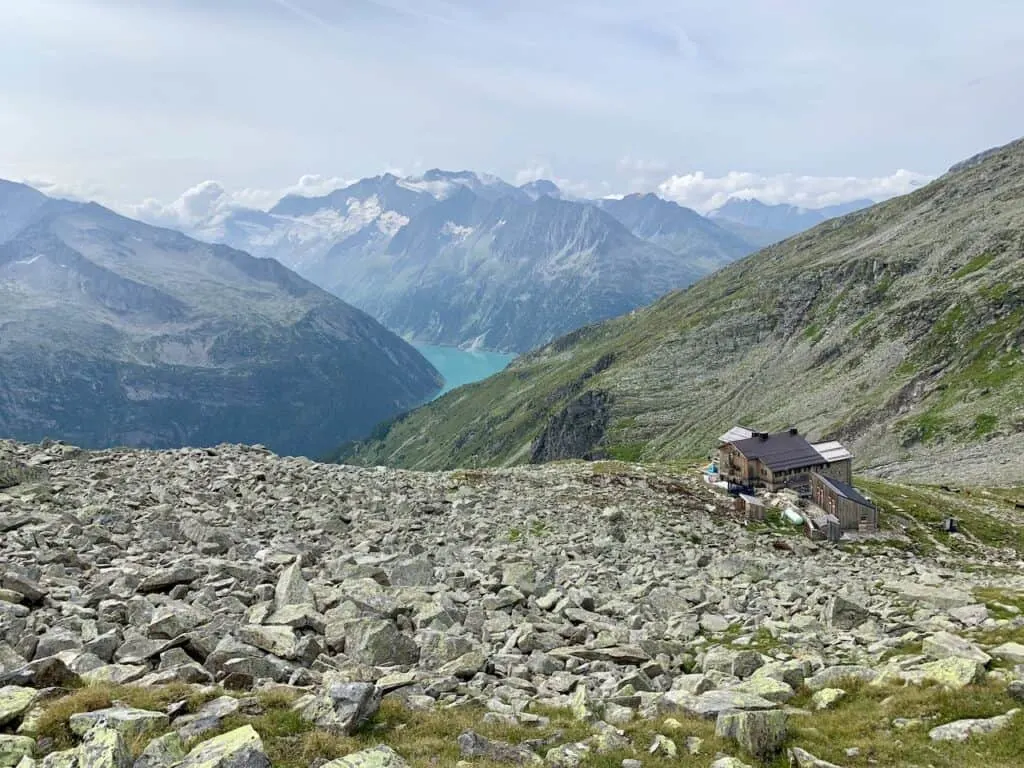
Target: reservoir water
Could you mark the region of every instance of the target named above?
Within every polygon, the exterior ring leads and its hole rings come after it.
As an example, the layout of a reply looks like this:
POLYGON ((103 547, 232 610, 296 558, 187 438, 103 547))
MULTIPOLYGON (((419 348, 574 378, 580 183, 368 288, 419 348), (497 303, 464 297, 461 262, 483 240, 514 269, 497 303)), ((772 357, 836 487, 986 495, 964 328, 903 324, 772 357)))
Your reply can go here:
POLYGON ((414 344, 415 348, 444 376, 445 384, 438 396, 463 385, 484 379, 504 369, 516 355, 485 351, 465 350, 454 347, 414 344))

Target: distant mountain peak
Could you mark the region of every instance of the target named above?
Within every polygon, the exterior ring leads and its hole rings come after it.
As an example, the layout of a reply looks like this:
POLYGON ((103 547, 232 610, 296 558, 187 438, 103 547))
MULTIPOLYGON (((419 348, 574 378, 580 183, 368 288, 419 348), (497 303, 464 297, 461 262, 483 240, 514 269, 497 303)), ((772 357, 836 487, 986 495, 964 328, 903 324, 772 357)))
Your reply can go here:
POLYGON ((555 198, 562 198, 562 190, 553 182, 546 179, 538 179, 523 184, 518 188, 528 195, 535 198, 545 196, 555 198))
POLYGON ((873 200, 861 199, 815 209, 803 207, 787 203, 768 204, 758 199, 733 196, 729 198, 722 206, 708 213, 708 217, 750 241, 762 245, 768 245, 809 229, 829 219, 848 214, 874 205, 873 200))

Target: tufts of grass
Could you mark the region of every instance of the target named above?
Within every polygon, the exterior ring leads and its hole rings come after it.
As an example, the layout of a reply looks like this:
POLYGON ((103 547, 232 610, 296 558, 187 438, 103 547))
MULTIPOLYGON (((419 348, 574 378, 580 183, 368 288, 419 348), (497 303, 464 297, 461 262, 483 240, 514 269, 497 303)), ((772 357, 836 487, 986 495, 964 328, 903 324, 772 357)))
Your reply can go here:
POLYGON ((981 254, 973 258, 953 273, 952 278, 957 279, 965 277, 984 268, 995 259, 995 254, 990 252, 981 254))
POLYGON ((186 684, 174 684, 157 687, 147 687, 124 685, 98 684, 85 686, 48 703, 36 724, 37 737, 48 737, 54 740, 56 748, 63 749, 73 745, 74 739, 69 727, 69 719, 74 714, 93 711, 108 708, 118 701, 134 708, 163 712, 170 703, 183 700, 188 701, 188 711, 195 711, 204 703, 220 695, 221 690, 213 688, 199 690, 186 684))
MULTIPOLYGON (((946 690, 936 686, 874 686, 858 681, 846 681, 837 685, 848 693, 833 710, 816 713, 811 717, 792 717, 790 743, 805 749, 822 759, 849 767, 875 765, 893 766, 928 765, 938 768, 1007 768, 1020 765, 1020 755, 1024 753, 1024 717, 1004 730, 962 743, 933 743, 927 733, 933 727, 961 719, 990 717, 1003 714, 1014 708, 1015 702, 1006 694, 1005 687, 996 683, 968 687, 959 691, 946 690), (855 758, 847 757, 846 750, 854 746, 861 751, 855 758), (897 727, 898 720, 909 721, 904 727, 897 727)), ((799 697, 791 702, 798 706, 807 702, 799 697)), ((779 760, 773 765, 784 766, 786 762, 779 760)))
MULTIPOLYGON (((854 679, 838 684, 848 693, 833 710, 806 715, 792 714, 787 746, 799 746, 824 759, 846 766, 930 765, 936 768, 1007 768, 1018 765, 1024 752, 1024 717, 1005 730, 959 744, 930 742, 929 728, 956 720, 1001 715, 1015 706, 1002 684, 995 682, 950 692, 936 686, 873 686, 854 679), (854 758, 845 754, 851 746, 861 750, 854 758)), ((478 706, 439 707, 427 711, 407 709, 398 699, 386 699, 376 717, 356 734, 347 737, 315 729, 292 709, 294 695, 273 691, 257 695, 264 711, 257 715, 236 715, 224 721, 220 733, 249 723, 259 733, 274 768, 303 768, 320 761, 329 761, 377 744, 389 744, 415 768, 455 765, 461 758, 456 738, 471 729, 487 738, 517 744, 537 739, 541 756, 550 745, 573 743, 590 737, 591 730, 565 710, 534 708, 534 713, 549 718, 549 724, 537 728, 483 719, 487 711, 478 706)), ((625 758, 642 759, 645 768, 676 766, 706 767, 717 752, 738 755, 738 748, 715 737, 715 722, 678 715, 636 721, 622 725, 633 746, 601 755, 591 754, 582 764, 588 768, 618 768, 625 758), (675 758, 646 754, 657 733, 674 740, 679 753, 675 758), (690 755, 684 745, 690 735, 703 740, 699 755, 690 755)), ((116 699, 148 706, 181 698, 181 690, 98 686, 72 693, 49 704, 47 711, 52 723, 65 722, 73 712, 101 708, 116 699)), ((805 708, 812 694, 803 689, 791 703, 805 708)), ((765 765, 778 768, 788 764, 783 754, 765 765)), ((474 768, 498 768, 488 761, 473 761, 474 768)), ((746 762, 760 763, 740 754, 746 762)), ((131 745, 138 752, 145 744, 131 745)))
POLYGON ((636 463, 641 460, 645 447, 643 443, 628 443, 609 447, 607 450, 608 455, 613 459, 621 462, 636 463))
POLYGON ((994 432, 998 425, 998 417, 989 413, 983 413, 976 416, 974 420, 973 431, 974 438, 982 438, 994 432))

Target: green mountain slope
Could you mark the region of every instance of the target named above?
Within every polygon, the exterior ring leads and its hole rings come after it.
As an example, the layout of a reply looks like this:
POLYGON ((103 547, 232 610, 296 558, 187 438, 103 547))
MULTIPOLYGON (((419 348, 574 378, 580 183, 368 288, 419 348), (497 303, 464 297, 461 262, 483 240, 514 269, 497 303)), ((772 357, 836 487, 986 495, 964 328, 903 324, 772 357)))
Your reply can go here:
POLYGON ((944 478, 947 468, 968 463, 994 475, 1024 463, 1024 340, 1024 141, 1018 141, 909 195, 828 222, 734 264, 686 290, 670 294, 651 307, 572 333, 521 359, 496 377, 458 390, 394 422, 379 427, 374 440, 344 449, 343 460, 427 468, 519 463, 570 457, 607 456, 635 459, 668 459, 706 454, 716 435, 734 423, 773 428, 793 424, 817 437, 838 437, 854 447, 860 466, 892 472, 913 465, 916 476, 944 478))

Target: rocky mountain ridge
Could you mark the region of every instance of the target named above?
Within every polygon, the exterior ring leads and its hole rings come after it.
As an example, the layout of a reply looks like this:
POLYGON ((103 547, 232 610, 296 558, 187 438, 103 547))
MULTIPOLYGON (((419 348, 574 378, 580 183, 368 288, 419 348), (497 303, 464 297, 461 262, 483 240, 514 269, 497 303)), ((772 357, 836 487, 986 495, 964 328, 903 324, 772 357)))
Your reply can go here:
POLYGON ((603 456, 668 460, 706 455, 718 435, 736 423, 774 429, 795 425, 813 437, 842 439, 854 450, 859 468, 935 482, 1014 484, 1024 475, 1024 338, 1024 185, 1024 142, 1018 141, 910 194, 831 221, 728 266, 696 284, 629 315, 576 331, 518 360, 499 375, 460 390, 376 430, 374 440, 342 451, 346 460, 427 469, 521 463, 558 458, 603 456))
POLYGON ((773 765, 780 750, 797 766, 910 764, 926 754, 935 765, 954 765, 964 740, 992 766, 1013 749, 1024 657, 1019 549, 985 543, 983 517, 1008 513, 993 508, 949 537, 908 520, 883 518, 883 533, 823 547, 779 528, 745 526, 732 517, 731 505, 694 477, 614 463, 566 463, 506 470, 424 473, 337 466, 277 457, 260 448, 225 445, 204 449, 86 452, 64 444, 34 445, 0 442, 0 465, 7 468, 0 504, 0 754, 23 767, 128 768, 132 744, 143 766, 267 767, 273 738, 276 765, 302 765, 297 738, 308 728, 332 767, 456 765, 457 760, 558 766, 773 765), (432 717, 448 740, 409 741, 417 726, 394 730, 376 716, 383 705, 393 718, 432 717), (871 721, 853 732, 836 725, 861 715, 867 695, 871 721), (478 718, 473 730, 447 731, 469 712, 478 718), (95 687, 87 698, 68 690, 83 682, 95 687), (272 707, 279 719, 246 720, 272 707), (392 737, 394 747, 368 747, 392 737))
POLYGON ((89 446, 210 444, 229 439, 266 443, 285 453, 320 454, 334 445, 340 435, 357 436, 378 421, 422 402, 440 388, 440 376, 416 351, 366 315, 326 293, 271 259, 258 259, 225 246, 210 246, 177 233, 127 219, 97 205, 51 200, 22 185, 0 185, 3 236, 0 251, 0 432, 28 439, 60 436, 89 446))
POLYGON ((862 199, 814 209, 787 204, 766 204, 758 200, 733 197, 724 204, 708 213, 708 218, 747 241, 759 246, 767 246, 809 229, 825 221, 852 213, 874 205, 874 200, 862 199))
POLYGON ((238 211, 200 232, 205 239, 222 241, 259 255, 274 257, 335 294, 366 311, 400 335, 423 343, 476 346, 506 352, 525 352, 579 326, 630 311, 751 251, 749 244, 692 211, 652 196, 635 196, 623 201, 566 200, 554 184, 535 182, 517 188, 497 178, 472 173, 432 170, 420 177, 400 178, 391 174, 365 179, 319 198, 288 196, 268 212, 238 211))

